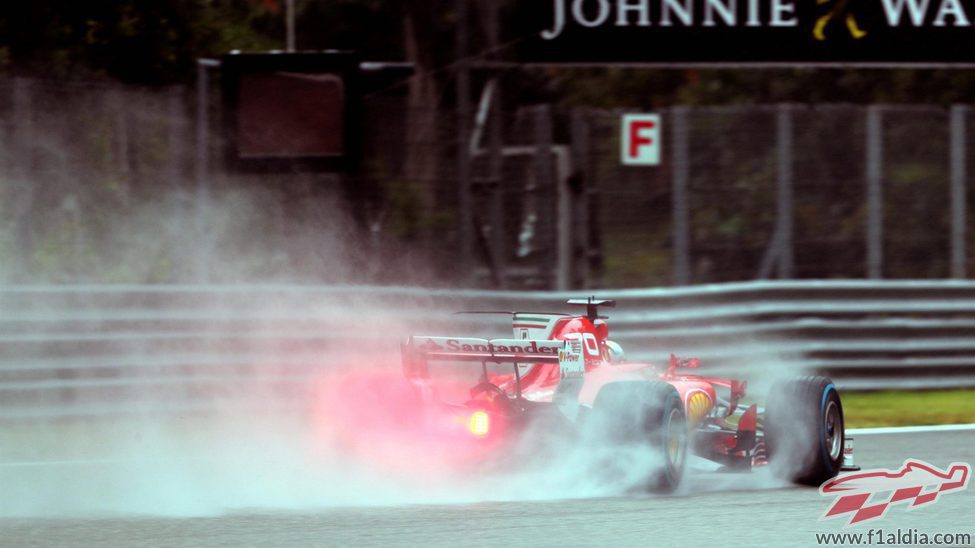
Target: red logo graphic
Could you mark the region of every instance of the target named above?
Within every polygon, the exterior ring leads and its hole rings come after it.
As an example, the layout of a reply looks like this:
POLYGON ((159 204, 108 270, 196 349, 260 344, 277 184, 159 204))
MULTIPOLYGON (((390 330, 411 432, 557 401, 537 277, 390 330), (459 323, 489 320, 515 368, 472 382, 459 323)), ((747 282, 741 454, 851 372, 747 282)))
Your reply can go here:
POLYGON ((659 114, 624 114, 622 118, 621 151, 621 161, 623 165, 646 166, 653 166, 661 164, 661 123, 659 114))
POLYGON ((971 473, 971 466, 966 463, 952 463, 945 472, 921 460, 907 459, 898 471, 880 469, 863 471, 836 477, 820 486, 820 495, 838 497, 820 520, 850 514, 847 526, 884 517, 890 506, 902 502, 909 503, 907 510, 912 510, 922 505, 935 503, 942 493, 959 492, 967 487, 971 473))
POLYGON ((653 145, 653 139, 649 130, 656 128, 656 123, 651 120, 639 120, 631 123, 629 130, 630 134, 630 141, 629 156, 632 158, 640 158, 640 148, 644 146, 653 145))

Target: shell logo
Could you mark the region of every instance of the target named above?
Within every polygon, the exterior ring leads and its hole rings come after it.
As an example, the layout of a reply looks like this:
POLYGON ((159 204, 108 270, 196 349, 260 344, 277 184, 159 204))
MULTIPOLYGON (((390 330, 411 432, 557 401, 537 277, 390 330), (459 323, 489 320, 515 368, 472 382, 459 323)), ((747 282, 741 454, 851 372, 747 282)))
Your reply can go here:
POLYGON ((693 425, 699 424, 705 417, 711 409, 713 405, 712 399, 708 393, 698 388, 687 393, 685 397, 685 405, 688 422, 693 425))

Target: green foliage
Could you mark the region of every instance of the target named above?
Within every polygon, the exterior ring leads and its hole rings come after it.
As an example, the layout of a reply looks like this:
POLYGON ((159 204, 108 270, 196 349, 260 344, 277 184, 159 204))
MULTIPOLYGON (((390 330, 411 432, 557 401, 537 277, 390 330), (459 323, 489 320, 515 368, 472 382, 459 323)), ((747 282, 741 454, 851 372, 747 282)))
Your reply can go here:
POLYGON ((975 398, 975 390, 941 390, 937 391, 891 391, 862 393, 848 392, 842 395, 844 412, 848 428, 945 424, 962 424, 975 422, 975 407, 971 403, 975 398))
POLYGON ((231 49, 265 49, 281 46, 281 37, 273 38, 263 32, 269 18, 276 17, 269 9, 246 0, 122 0, 38 0, 29 2, 5 2, 0 11, 0 66, 21 74, 60 78, 89 78, 102 75, 128 82, 147 84, 164 84, 188 79, 192 73, 194 58, 221 54, 231 49))
MULTIPOLYGON (((401 2, 390 0, 296 0, 296 42, 299 49, 344 49, 360 51, 366 58, 388 60, 400 60, 404 58, 402 36, 402 11, 401 2)), ((279 33, 285 34, 283 26, 279 33)))
POLYGON ((624 288, 635 288, 662 285, 666 285, 672 276, 672 263, 666 240, 669 234, 653 234, 642 238, 632 233, 618 233, 607 235, 605 250, 606 257, 601 280, 607 287, 624 288))
MULTIPOLYGON (((137 84, 160 85, 191 81, 196 58, 218 56, 230 50, 283 49, 285 26, 282 0, 38 0, 0 5, 0 73, 55 79, 111 78, 137 84)), ((676 104, 705 105, 793 103, 967 103, 975 94, 975 72, 958 70, 776 69, 772 70, 574 69, 548 67, 517 69, 504 73, 504 109, 534 102, 554 102, 564 107, 656 109, 676 104)), ((756 271, 774 224, 774 143, 754 144, 755 135, 775 135, 771 125, 743 116, 710 117, 691 130, 720 136, 692 151, 692 252, 707 261, 712 271, 693 273, 698 282, 748 278, 756 271), (738 157, 746 140, 758 152, 749 158, 738 157), (736 128, 747 128, 753 133, 736 133, 736 128)), ((795 125, 813 137, 797 135, 796 235, 798 276, 806 277, 863 274, 863 136, 849 130, 864 125, 861 117, 809 115, 795 125)), ((451 0, 296 0, 299 49, 354 48, 370 59, 412 59, 434 84, 422 108, 450 108, 453 71, 442 69, 453 62, 456 21, 451 0), (405 28, 413 28, 413 41, 408 45, 405 28)), ((36 260, 45 271, 70 273, 68 264, 104 263, 103 277, 116 280, 168 279, 175 267, 165 253, 138 273, 112 264, 111 254, 90 252, 77 242, 111 240, 113 213, 137 207, 157 181, 134 181, 120 165, 116 121, 107 111, 80 106, 66 110, 64 126, 86 128, 71 137, 86 152, 77 165, 99 174, 78 191, 80 207, 89 216, 85 227, 52 218, 38 235, 36 260)), ((947 229, 944 153, 943 122, 920 137, 890 131, 887 140, 910 143, 909 149, 889 152, 892 167, 885 176, 887 240, 896 243, 899 255, 888 252, 888 276, 944 276, 947 264, 924 259, 945 249, 947 229)), ((614 287, 665 283, 670 279, 669 180, 615 180, 612 172, 601 174, 606 259, 605 281, 614 287), (649 218, 631 219, 612 207, 613 200, 638 200, 649 218)), ((389 166, 376 178, 379 197, 367 197, 386 206, 388 235, 401 241, 419 242, 454 225, 454 210, 430 207, 429 195, 448 192, 447 175, 431 193, 429 180, 408 183, 398 166, 389 166)), ((162 133, 154 133, 139 127, 138 160, 154 166, 164 166, 168 149, 162 133)), ((475 6, 471 39, 474 52, 485 45, 483 18, 475 6)), ((14 248, 9 212, 7 224, 0 223, 0 254, 14 248)), ((475 93, 486 73, 475 72, 475 93)), ((603 152, 615 166, 616 155, 603 152)), ((568 141, 564 130, 557 140, 568 141)))

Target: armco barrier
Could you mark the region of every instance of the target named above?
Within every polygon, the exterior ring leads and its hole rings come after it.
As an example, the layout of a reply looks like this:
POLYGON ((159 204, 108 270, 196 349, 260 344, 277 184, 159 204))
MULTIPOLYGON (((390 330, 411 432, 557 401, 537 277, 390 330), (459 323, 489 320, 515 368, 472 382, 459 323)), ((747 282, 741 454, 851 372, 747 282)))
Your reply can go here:
MULTIPOLYGON (((406 334, 505 334, 509 320, 505 315, 452 315, 459 310, 569 311, 564 300, 593 293, 508 292, 381 287, 262 286, 222 287, 172 286, 28 286, 0 288, 0 417, 42 417, 169 410, 178 414, 230 402, 257 407, 302 403, 328 375, 361 367, 398 367, 398 343, 406 334)), ((622 345, 631 361, 666 362, 670 352, 701 358, 705 368, 762 375, 766 372, 817 371, 831 375, 843 389, 975 387, 975 283, 961 281, 796 281, 742 283, 662 289, 596 291, 598 297, 618 299, 618 308, 604 310, 610 317, 611 337, 622 345)))

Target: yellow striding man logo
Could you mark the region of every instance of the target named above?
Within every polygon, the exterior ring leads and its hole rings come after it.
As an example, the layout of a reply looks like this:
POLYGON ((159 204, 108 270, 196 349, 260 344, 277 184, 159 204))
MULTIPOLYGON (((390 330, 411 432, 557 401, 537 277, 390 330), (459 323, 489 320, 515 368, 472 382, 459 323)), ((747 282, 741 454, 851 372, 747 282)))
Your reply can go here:
POLYGON ((826 30, 831 21, 836 20, 843 20, 847 30, 853 39, 860 39, 867 35, 866 31, 860 28, 855 16, 850 9, 850 2, 853 0, 816 0, 816 4, 820 6, 832 3, 827 12, 819 17, 817 19, 813 29, 813 35, 816 40, 821 41, 826 41, 826 30))

